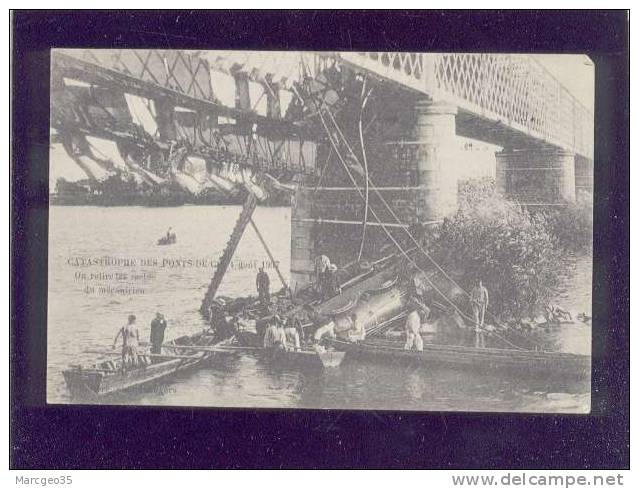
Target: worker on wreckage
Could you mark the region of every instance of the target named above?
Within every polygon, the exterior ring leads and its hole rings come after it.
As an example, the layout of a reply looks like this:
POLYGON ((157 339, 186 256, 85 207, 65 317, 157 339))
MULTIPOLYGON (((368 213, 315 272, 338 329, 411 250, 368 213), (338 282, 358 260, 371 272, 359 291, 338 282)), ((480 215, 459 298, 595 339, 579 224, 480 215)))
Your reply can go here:
POLYGON ((265 332, 263 343, 264 348, 286 350, 288 349, 287 338, 283 321, 277 314, 270 321, 270 323, 265 332))
POLYGON ((366 340, 366 331, 364 325, 364 321, 361 320, 355 312, 349 316, 348 320, 350 324, 350 327, 347 333, 349 341, 354 342, 360 342, 366 340))
POLYGON ((260 267, 258 272, 256 276, 256 287, 258 294, 259 299, 261 304, 264 305, 269 304, 270 300, 270 290, 269 292, 270 284, 270 280, 268 274, 265 272, 263 267, 260 267))
POLYGON ((421 302, 418 298, 414 296, 408 302, 408 314, 406 318, 405 327, 406 341, 404 347, 405 350, 423 351, 423 340, 420 333, 422 320, 427 320, 430 314, 430 309, 421 302))
POLYGON ((293 350, 298 352, 301 348, 301 343, 299 331, 291 317, 286 322, 278 315, 274 315, 270 320, 263 337, 263 347, 269 349, 277 349, 285 351, 293 350))
POLYGON ((287 321, 286 326, 283 326, 287 349, 293 349, 298 352, 301 348, 301 341, 300 336, 298 330, 295 325, 287 321))
POLYGON ((214 333, 215 337, 218 341, 231 337, 235 334, 236 328, 235 323, 237 322, 237 318, 233 317, 230 322, 225 313, 224 306, 219 300, 214 300, 209 307, 209 328, 214 333))
POLYGON ((335 328, 336 324, 336 317, 333 315, 328 318, 324 317, 318 319, 320 326, 316 330, 313 336, 313 341, 317 346, 325 336, 332 339, 336 338, 335 328))
POLYGON ((319 326, 313 335, 313 342, 317 350, 324 338, 334 339, 338 337, 343 340, 356 343, 366 340, 366 335, 365 324, 361 317, 356 312, 347 316, 338 317, 334 315, 327 317, 322 317, 318 318, 317 322, 319 326))
MULTIPOLYGON (((297 333, 297 343, 301 345, 305 340, 305 335, 303 327, 302 322, 296 315, 292 315, 287 318, 286 325, 286 329, 287 331, 293 328, 297 333)), ((287 333, 287 338, 290 333, 287 333)))
POLYGON ((475 343, 475 347, 480 348, 485 347, 485 342, 484 323, 485 315, 489 302, 489 297, 487 289, 484 286, 481 279, 479 278, 470 293, 470 301, 472 309, 476 340, 475 343))
POLYGON ((315 279, 315 291, 319 294, 323 295, 325 290, 324 281, 326 277, 326 272, 331 265, 330 259, 326 255, 322 255, 316 256, 314 265, 315 279))
POLYGON ((323 274, 322 283, 322 296, 324 300, 326 300, 332 297, 341 293, 341 289, 338 281, 337 274, 337 266, 334 264, 330 264, 326 269, 323 274))

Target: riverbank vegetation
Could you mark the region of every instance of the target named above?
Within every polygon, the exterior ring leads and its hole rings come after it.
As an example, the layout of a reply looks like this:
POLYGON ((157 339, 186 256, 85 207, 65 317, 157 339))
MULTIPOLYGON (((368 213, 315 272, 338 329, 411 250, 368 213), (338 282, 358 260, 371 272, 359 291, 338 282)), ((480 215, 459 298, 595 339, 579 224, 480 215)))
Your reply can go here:
POLYGON ((475 280, 481 278, 491 293, 491 310, 504 320, 536 317, 552 295, 560 276, 565 259, 571 254, 587 251, 592 244, 592 208, 587 205, 567 203, 549 210, 529 209, 516 203, 507 201, 496 193, 493 179, 466 180, 460 187, 460 199, 457 213, 443 222, 430 238, 427 244, 432 254, 444 269, 449 270, 459 278, 460 284, 469 291, 475 280))

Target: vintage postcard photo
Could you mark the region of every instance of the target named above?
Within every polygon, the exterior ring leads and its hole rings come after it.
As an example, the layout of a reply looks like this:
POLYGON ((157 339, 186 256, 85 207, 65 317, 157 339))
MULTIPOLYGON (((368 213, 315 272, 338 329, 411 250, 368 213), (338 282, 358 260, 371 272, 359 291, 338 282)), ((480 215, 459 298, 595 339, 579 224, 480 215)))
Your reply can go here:
POLYGON ((51 51, 50 180, 47 349, 47 402, 221 407, 570 413, 590 413, 592 277, 594 63, 585 55, 487 53, 195 51, 147 49, 55 49, 51 51))

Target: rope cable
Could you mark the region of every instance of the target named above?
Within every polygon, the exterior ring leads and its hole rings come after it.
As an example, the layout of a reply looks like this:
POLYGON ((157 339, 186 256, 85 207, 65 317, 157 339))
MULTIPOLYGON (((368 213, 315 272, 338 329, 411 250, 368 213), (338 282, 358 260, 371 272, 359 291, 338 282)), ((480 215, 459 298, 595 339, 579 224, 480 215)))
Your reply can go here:
MULTIPOLYGON (((412 265, 423 273, 424 277, 435 291, 441 295, 444 300, 449 303, 460 316, 474 323, 475 321, 467 315, 438 288, 430 279, 427 274, 406 252, 403 248, 392 235, 371 206, 370 210, 372 215, 393 243, 412 265)), ((330 142, 352 183, 362 199, 366 199, 346 163, 341 155, 331 132, 322 114, 321 106, 318 107, 317 101, 313 98, 311 93, 311 98, 317 109, 317 113, 328 136, 330 142)), ((359 164, 359 161, 356 156, 338 125, 330 110, 327 107, 326 111, 331 118, 332 123, 348 149, 359 164)), ((447 278, 461 290, 468 295, 466 291, 457 284, 446 273, 426 252, 410 233, 406 230, 413 241, 417 244, 420 251, 426 255, 447 278)), ((507 340, 493 331, 492 334, 506 343, 517 349, 524 349, 507 340)), ((377 191, 379 197, 385 204, 397 222, 401 222, 380 194, 377 191)), ((300 97, 303 103, 305 101, 300 97)))
MULTIPOLYGON (((466 296, 470 297, 469 293, 455 282, 436 262, 423 248, 407 229, 404 229, 413 242, 417 245, 417 249, 423 253, 450 282, 463 292, 466 296)), ((422 272, 431 286, 464 318, 474 323, 474 320, 464 313, 444 294, 440 291, 428 277, 425 271, 411 259, 409 258, 412 264, 422 272)), ((392 209, 381 195, 377 188, 373 185, 376 194, 385 205, 388 210, 398 223, 402 223, 392 209)), ((390 235, 371 207, 371 212, 400 251, 408 257, 402 248, 390 235)), ((498 338, 510 345, 518 349, 522 349, 497 333, 491 332, 498 338)), ((338 133, 345 139, 345 138, 330 111, 327 111, 338 133)), ((360 193, 360 197, 364 198, 349 170, 345 167, 354 184, 360 193)), ((503 325, 499 323, 496 317, 488 311, 485 311, 496 321, 497 325, 505 329, 503 325)), ((541 344, 531 339, 525 338, 540 347, 541 344)), ((350 150, 352 155, 356 158, 356 155, 350 150)), ((344 165, 344 160, 340 159, 344 165)))
POLYGON ((358 256, 358 260, 361 260, 361 258, 363 251, 366 234, 369 204, 369 183, 370 181, 368 171, 368 164, 366 154, 363 131, 363 115, 368 98, 372 92, 372 88, 365 96, 364 94, 366 86, 366 79, 364 79, 362 90, 362 95, 363 99, 359 116, 359 122, 358 124, 364 171, 365 181, 365 197, 362 236, 358 256))
MULTIPOLYGON (((403 228, 406 233, 419 250, 437 269, 445 277, 456 287, 464 293, 467 297, 471 297, 470 293, 462 287, 438 264, 407 229, 403 228)), ((381 193, 371 180, 370 183, 375 193, 397 223, 402 223, 399 218, 381 194, 381 193)), ((345 141, 344 141, 352 156, 357 159, 357 156, 348 144, 344 135, 340 129, 335 119, 329 111, 329 116, 330 116, 334 126, 345 141)), ((487 309, 486 312, 496 323, 496 324, 504 329, 506 329, 503 325, 493 313, 487 309)), ((531 339, 525 338, 528 340, 540 346, 540 344, 531 339)))

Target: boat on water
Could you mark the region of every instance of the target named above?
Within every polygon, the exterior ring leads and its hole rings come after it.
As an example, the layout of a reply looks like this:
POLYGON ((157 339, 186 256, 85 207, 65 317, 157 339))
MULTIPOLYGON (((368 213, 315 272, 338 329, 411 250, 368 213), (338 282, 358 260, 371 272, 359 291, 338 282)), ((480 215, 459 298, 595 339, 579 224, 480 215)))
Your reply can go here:
POLYGON ((431 365, 456 366, 475 369, 511 370, 533 374, 548 374, 560 377, 585 377, 590 374, 591 356, 571 353, 487 347, 479 348, 470 346, 424 343, 423 351, 404 350, 402 342, 376 338, 371 338, 361 342, 351 342, 337 338, 325 340, 327 344, 336 349, 361 359, 375 361, 382 360, 396 362, 404 362, 420 365, 431 365))
POLYGON ((231 343, 226 346, 229 350, 235 349, 236 351, 256 355, 266 362, 275 363, 289 367, 314 368, 334 368, 340 366, 345 356, 346 352, 322 347, 318 348, 308 345, 304 345, 299 349, 294 349, 266 348, 262 347, 262 338, 254 331, 243 330, 237 332, 231 343))
MULTIPOLYGON (((67 386, 72 396, 93 399, 114 394, 136 387, 173 376, 177 373, 192 369, 196 367, 213 354, 212 352, 184 348, 180 355, 153 355, 142 353, 138 355, 138 367, 123 370, 120 358, 114 359, 105 359, 106 353, 99 354, 103 359, 89 365, 75 365, 62 372, 67 386)), ((217 342, 213 334, 207 331, 191 336, 183 336, 166 343, 167 347, 174 346, 186 347, 191 346, 207 347, 224 345, 227 341, 217 342)))
POLYGON ((259 348, 252 351, 264 361, 269 363, 287 367, 304 369, 305 368, 314 369, 335 368, 340 366, 347 352, 331 349, 316 350, 311 348, 296 350, 286 350, 275 348, 259 348))
POLYGON ((177 240, 176 236, 173 234, 169 236, 164 236, 162 237, 157 240, 157 244, 161 246, 164 245, 169 245, 174 244, 178 241, 177 240))

